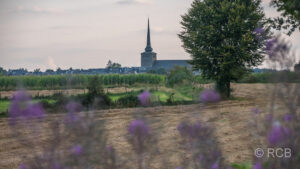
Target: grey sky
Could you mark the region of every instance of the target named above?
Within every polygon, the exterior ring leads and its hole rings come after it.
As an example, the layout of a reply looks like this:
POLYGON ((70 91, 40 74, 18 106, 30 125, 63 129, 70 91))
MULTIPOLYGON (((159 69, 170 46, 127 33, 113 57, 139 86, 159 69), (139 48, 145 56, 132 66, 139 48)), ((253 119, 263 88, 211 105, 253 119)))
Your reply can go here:
MULTIPOLYGON (((115 62, 119 62, 124 66, 140 66, 140 54, 144 49, 146 45, 146 31, 147 17, 150 17, 152 39, 152 46, 157 53, 159 59, 189 59, 189 55, 185 52, 181 46, 181 42, 177 35, 181 31, 180 20, 180 15, 186 13, 190 5, 193 0, 90 0, 86 1, 80 0, 1 0, 0 5, 0 66, 8 69, 21 68, 26 68, 30 70, 37 68, 44 70, 48 68, 56 69, 57 67, 66 68, 95 68, 104 67, 109 59, 115 62)), ((298 54, 300 50, 300 34, 299 31, 288 37, 298 54)), ((268 0, 264 0, 263 4, 267 15, 272 16, 276 15, 275 11, 268 7, 268 0)))

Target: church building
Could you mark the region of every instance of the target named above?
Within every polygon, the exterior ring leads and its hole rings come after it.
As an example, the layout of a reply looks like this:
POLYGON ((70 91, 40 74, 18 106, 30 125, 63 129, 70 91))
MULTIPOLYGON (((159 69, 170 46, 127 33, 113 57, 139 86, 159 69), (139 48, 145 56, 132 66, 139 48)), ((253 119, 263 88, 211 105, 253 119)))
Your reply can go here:
POLYGON ((186 62, 189 60, 157 60, 157 53, 153 52, 153 50, 151 46, 150 26, 149 20, 148 18, 148 22, 147 41, 147 45, 144 52, 141 55, 141 67, 145 68, 148 70, 157 70, 161 68, 166 69, 164 70, 168 71, 177 65, 178 66, 184 66, 190 68, 191 68, 191 65, 186 62))

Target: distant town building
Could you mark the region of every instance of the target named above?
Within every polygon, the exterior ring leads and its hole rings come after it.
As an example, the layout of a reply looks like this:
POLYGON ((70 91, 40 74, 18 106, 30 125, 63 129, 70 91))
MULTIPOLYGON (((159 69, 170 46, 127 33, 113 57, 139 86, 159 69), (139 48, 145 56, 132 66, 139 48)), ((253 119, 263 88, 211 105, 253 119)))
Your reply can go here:
POLYGON ((150 23, 148 18, 147 40, 147 44, 145 50, 145 52, 141 53, 141 67, 145 68, 148 70, 157 70, 162 68, 168 71, 177 65, 178 66, 184 66, 190 68, 191 68, 191 65, 186 62, 189 60, 157 60, 157 53, 153 52, 153 50, 151 46, 151 42, 150 27, 150 23))

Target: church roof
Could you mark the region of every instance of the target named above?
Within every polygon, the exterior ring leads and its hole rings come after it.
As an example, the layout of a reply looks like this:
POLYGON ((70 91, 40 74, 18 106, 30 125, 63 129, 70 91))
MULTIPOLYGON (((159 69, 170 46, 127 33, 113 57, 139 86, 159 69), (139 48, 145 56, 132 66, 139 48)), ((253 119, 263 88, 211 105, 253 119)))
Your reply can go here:
POLYGON ((185 66, 190 68, 191 66, 187 61, 189 60, 157 60, 155 61, 154 62, 154 63, 152 67, 153 70, 157 70, 161 68, 163 68, 168 71, 177 65, 178 66, 185 66))

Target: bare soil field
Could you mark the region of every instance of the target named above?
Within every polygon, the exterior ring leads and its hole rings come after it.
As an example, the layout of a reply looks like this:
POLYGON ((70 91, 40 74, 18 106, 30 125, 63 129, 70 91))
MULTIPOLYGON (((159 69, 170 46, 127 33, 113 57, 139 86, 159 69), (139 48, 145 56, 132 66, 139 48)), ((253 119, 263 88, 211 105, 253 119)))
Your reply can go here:
MULTIPOLYGON (((32 97, 39 96, 51 96, 51 95, 60 93, 68 96, 82 94, 87 93, 88 90, 86 89, 65 89, 63 90, 27 90, 27 91, 32 97)), ((105 92, 114 93, 120 93, 128 91, 128 92, 133 91, 137 91, 145 88, 140 87, 130 88, 121 87, 118 87, 114 88, 105 88, 105 92)), ((10 98, 13 96, 14 92, 15 91, 0 91, 0 94, 1 98, 10 98)), ((158 87, 159 89, 163 89, 167 91, 172 89, 170 89, 165 87, 158 87)))
MULTIPOLYGON (((253 157, 253 150, 257 145, 256 141, 251 138, 249 128, 249 120, 251 116, 251 109, 254 107, 260 107, 263 113, 267 113, 269 100, 270 96, 269 91, 273 89, 274 85, 270 84, 233 84, 233 92, 234 96, 240 98, 235 100, 225 100, 217 104, 205 105, 200 104, 164 107, 144 108, 118 109, 99 111, 95 112, 95 119, 106 119, 105 127, 108 132, 108 139, 110 143, 115 146, 120 153, 130 151, 130 146, 126 141, 125 137, 128 125, 133 118, 133 113, 146 112, 146 117, 155 122, 150 125, 152 129, 160 132, 158 144, 162 152, 161 156, 174 163, 174 167, 178 161, 178 149, 180 138, 177 127, 180 122, 185 119, 195 120, 209 123, 215 126, 215 134, 221 147, 224 156, 226 161, 231 163, 236 162, 250 162, 253 157)), ((7 118, 2 118, 0 121, 0 169, 15 169, 19 164, 22 157, 28 155, 22 146, 16 142, 15 138, 12 137, 7 118)), ((63 115, 51 115, 47 118, 58 118, 63 115)), ((44 138, 45 142, 47 142, 47 138, 44 138)))

